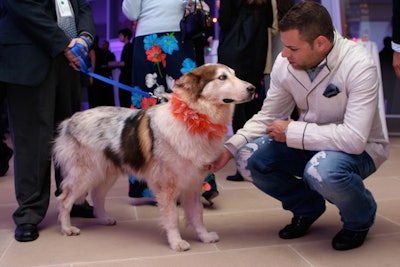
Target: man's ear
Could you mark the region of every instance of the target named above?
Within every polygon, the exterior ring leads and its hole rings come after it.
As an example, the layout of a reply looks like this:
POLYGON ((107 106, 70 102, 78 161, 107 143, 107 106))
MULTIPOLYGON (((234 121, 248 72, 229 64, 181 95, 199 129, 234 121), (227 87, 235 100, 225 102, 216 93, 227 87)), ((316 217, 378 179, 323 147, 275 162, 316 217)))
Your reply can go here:
POLYGON ((320 35, 314 41, 314 48, 319 49, 317 50, 323 51, 327 49, 329 47, 330 43, 328 39, 324 36, 320 35))

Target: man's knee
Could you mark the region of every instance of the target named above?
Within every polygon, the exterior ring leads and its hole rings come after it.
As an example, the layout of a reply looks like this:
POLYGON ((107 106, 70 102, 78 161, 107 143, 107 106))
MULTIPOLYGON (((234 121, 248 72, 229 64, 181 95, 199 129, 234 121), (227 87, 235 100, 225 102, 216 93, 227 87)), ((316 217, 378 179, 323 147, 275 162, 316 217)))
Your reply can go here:
POLYGON ((324 160, 325 160, 327 155, 324 151, 321 151, 314 155, 311 159, 307 164, 304 170, 303 179, 310 187, 314 189, 318 189, 320 187, 325 183, 329 182, 329 171, 324 160))

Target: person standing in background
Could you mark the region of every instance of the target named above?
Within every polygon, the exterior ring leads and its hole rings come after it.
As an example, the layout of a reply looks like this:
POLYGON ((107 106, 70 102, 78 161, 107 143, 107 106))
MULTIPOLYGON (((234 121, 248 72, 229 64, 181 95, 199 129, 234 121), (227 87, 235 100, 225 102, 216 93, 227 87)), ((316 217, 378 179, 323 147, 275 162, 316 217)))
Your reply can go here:
MULTIPOLYGON (((9 111, 9 120, 14 151, 14 168, 15 190, 18 207, 14 213, 13 218, 16 225, 15 240, 22 242, 34 241, 39 236, 38 225, 44 218, 48 208, 50 196, 51 156, 51 143, 53 139, 57 123, 70 116, 76 111, 80 109, 81 99, 80 61, 71 51, 78 43, 88 50, 93 41, 95 33, 95 26, 90 5, 84 0, 51 0, 35 1, 23 0, 19 1, 9 0, 0 0, 0 90, 6 93, 9 111)), ((56 182, 63 178, 56 176, 56 182)))
MULTIPOLYGON (((195 51, 195 57, 196 65, 197 67, 203 65, 205 62, 205 48, 211 44, 213 37, 214 33, 213 32, 213 26, 211 29, 207 27, 206 31, 200 35, 192 39, 195 51)), ((201 1, 201 3, 200 7, 205 11, 209 13, 210 13, 210 5, 205 1, 201 1)), ((210 2, 209 0, 207 1, 210 2)))
MULTIPOLYGON (((232 125, 234 134, 239 129, 255 114, 260 110, 265 97, 265 93, 262 86, 263 73, 266 65, 266 60, 269 43, 268 42, 268 32, 273 22, 273 13, 271 0, 221 0, 219 4, 219 23, 220 27, 218 53, 218 62, 226 65, 234 69, 237 77, 253 84, 256 88, 256 99, 250 102, 236 105, 232 125)), ((244 180, 237 171, 235 175, 226 177, 229 181, 239 181, 244 180)))
POLYGON ((270 74, 274 63, 276 58, 283 48, 283 45, 280 39, 280 34, 278 30, 278 23, 287 11, 295 4, 295 0, 272 0, 273 12, 273 18, 274 16, 272 27, 269 28, 269 32, 268 51, 266 59, 266 65, 264 71, 264 84, 265 92, 267 93, 269 87, 270 81, 270 74))
MULTIPOLYGON (((102 41, 101 47, 99 47, 98 42, 98 38, 96 35, 92 49, 90 53, 91 55, 92 63, 92 65, 94 61, 94 67, 93 72, 99 75, 107 78, 112 79, 112 68, 109 67, 109 63, 116 60, 115 54, 109 50, 109 41, 105 40, 102 41)), ((99 106, 115 106, 114 95, 114 86, 97 79, 92 79, 92 85, 88 89, 89 106, 91 108, 99 106)))
MULTIPOLYGON (((119 31, 118 37, 120 41, 124 43, 124 46, 121 54, 121 58, 117 65, 120 69, 119 82, 126 85, 131 86, 132 84, 132 72, 133 50, 133 44, 131 43, 132 33, 131 29, 124 28, 119 31)), ((120 88, 119 92, 120 107, 131 107, 131 92, 120 88)))
POLYGON ((395 71, 397 77, 400 78, 400 0, 392 0, 392 49, 394 50, 393 57, 393 67, 395 71))
POLYGON ((180 21, 186 8, 186 3, 181 0, 168 0, 162 1, 150 0, 146 1, 136 0, 124 0, 122 3, 122 10, 125 16, 132 21, 137 20, 136 34, 134 40, 132 84, 147 92, 151 92, 156 95, 160 92, 166 92, 171 90, 175 80, 179 78, 185 71, 190 70, 196 67, 195 60, 195 56, 193 43, 189 41, 182 42, 180 27, 180 21))

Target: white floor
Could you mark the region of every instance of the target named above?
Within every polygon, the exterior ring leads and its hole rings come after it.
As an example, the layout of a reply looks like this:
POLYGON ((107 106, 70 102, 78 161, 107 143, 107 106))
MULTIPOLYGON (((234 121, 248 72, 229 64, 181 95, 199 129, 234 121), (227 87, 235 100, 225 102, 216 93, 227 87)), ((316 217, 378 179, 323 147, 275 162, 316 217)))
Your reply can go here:
POLYGON ((13 239, 15 226, 11 218, 12 214, 16 207, 12 170, 4 177, 0 177, 0 267, 40 266, 84 267, 89 266, 161 266, 165 267, 194 266, 241 266, 245 267, 270 266, 321 266, 325 267, 348 266, 400 266, 400 138, 391 138, 391 158, 372 176, 366 180, 366 185, 373 193, 378 203, 378 210, 375 226, 371 229, 364 246, 353 250, 342 252, 331 249, 331 238, 342 228, 337 209, 330 204, 325 213, 313 226, 305 237, 292 240, 283 240, 278 237, 278 231, 290 221, 291 214, 282 210, 280 203, 264 194, 247 182, 230 182, 224 179, 227 175, 236 172, 232 161, 225 169, 216 174, 220 193, 220 197, 216 198, 214 207, 205 209, 204 220, 209 230, 217 231, 220 236, 220 242, 213 244, 203 244, 198 241, 193 231, 182 222, 181 226, 184 238, 191 243, 191 250, 180 253, 169 250, 164 234, 158 228, 158 211, 156 206, 134 206, 128 195, 128 180, 120 179, 108 195, 107 210, 118 219, 117 225, 110 227, 98 225, 95 219, 73 219, 74 223, 82 229, 81 236, 67 237, 60 235, 55 200, 51 199, 50 207, 46 218, 40 226, 40 238, 34 242, 20 243, 13 239))

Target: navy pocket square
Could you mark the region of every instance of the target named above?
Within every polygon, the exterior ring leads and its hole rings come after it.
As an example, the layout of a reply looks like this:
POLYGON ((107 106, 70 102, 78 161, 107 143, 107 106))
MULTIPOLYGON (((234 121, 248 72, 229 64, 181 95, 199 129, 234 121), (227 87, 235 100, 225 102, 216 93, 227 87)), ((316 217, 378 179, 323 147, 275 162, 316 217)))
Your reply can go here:
POLYGON ((341 92, 340 91, 334 84, 329 84, 325 90, 323 94, 325 97, 330 98, 337 95, 337 94, 341 92))

